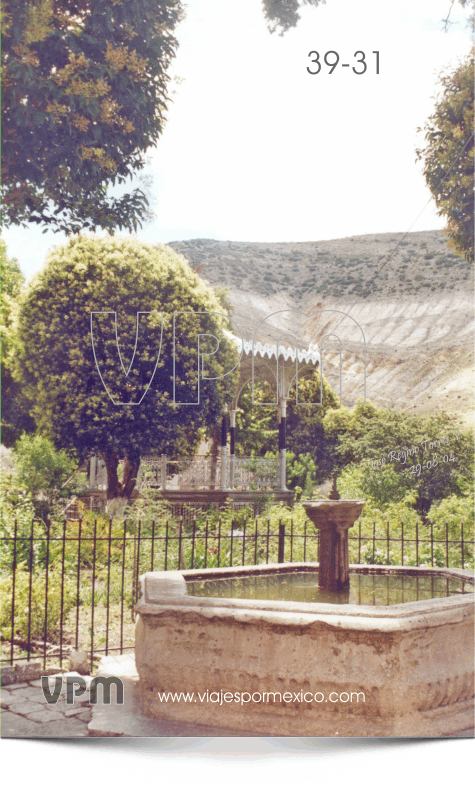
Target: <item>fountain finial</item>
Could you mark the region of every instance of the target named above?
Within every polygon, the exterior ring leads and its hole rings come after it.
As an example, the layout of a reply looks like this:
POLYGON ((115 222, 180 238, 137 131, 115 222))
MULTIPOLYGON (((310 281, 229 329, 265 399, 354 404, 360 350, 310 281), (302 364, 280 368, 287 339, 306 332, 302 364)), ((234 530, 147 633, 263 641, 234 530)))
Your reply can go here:
POLYGON ((349 582, 348 529, 352 527, 364 507, 365 502, 361 500, 330 500, 311 501, 303 502, 306 513, 320 532, 319 549, 319 586, 329 591, 340 592, 348 590, 349 582))

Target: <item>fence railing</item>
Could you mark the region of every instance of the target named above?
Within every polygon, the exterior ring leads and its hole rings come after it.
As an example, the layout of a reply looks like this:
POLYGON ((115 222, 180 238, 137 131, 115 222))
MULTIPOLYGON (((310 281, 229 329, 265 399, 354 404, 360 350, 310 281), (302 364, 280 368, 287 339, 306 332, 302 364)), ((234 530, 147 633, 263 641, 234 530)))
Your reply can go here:
MULTIPOLYGON (((194 456, 186 458, 174 459, 166 455, 147 455, 142 458, 136 489, 155 488, 162 490, 204 490, 221 489, 223 455, 211 456, 194 456)), ((280 487, 282 458, 267 458, 255 456, 246 457, 225 455, 226 469, 225 476, 227 489, 242 490, 258 490, 267 491, 280 487)), ((89 474, 89 485, 92 490, 105 490, 107 485, 105 462, 95 457, 90 459, 89 474)))
MULTIPOLYGON (((41 521, 16 522, 11 533, 0 538, 1 561, 0 594, 2 663, 35 657, 61 663, 73 648, 89 651, 90 658, 134 648, 134 606, 136 601, 139 575, 148 571, 299 562, 317 562, 319 536, 310 521, 277 521, 240 517, 237 521, 227 517, 199 518, 191 521, 161 518, 155 521, 111 521, 91 514, 78 521, 66 521, 47 530, 41 521)), ((374 526, 372 531, 362 531, 361 522, 349 535, 350 563, 363 563, 468 567, 473 559, 473 544, 464 538, 463 525, 459 538, 453 539, 446 525, 445 535, 435 537, 431 526, 422 524, 406 532, 403 523, 397 536, 374 526)))

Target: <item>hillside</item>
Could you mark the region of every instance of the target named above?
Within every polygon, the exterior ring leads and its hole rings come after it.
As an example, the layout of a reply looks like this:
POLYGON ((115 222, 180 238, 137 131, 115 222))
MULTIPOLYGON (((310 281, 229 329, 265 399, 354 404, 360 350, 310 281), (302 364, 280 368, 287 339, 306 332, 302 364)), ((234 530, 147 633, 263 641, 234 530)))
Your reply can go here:
MULTIPOLYGON (((364 357, 364 339, 352 319, 361 326, 366 342, 367 398, 382 406, 416 412, 457 411, 467 422, 473 407, 473 271, 471 265, 451 251, 441 231, 401 234, 366 235, 319 242, 267 243, 230 242, 202 239, 170 243, 211 285, 228 287, 236 324, 248 340, 260 321, 276 311, 290 309, 312 315, 306 330, 296 327, 297 314, 285 314, 274 318, 262 337, 274 340, 283 329, 298 331, 302 343, 319 343, 323 335, 337 332, 343 346, 342 401, 351 403, 362 394, 362 372, 364 357), (353 317, 347 318, 327 311, 338 311, 353 317)), ((326 339, 324 355, 324 372, 334 388, 339 389, 338 343, 336 339, 326 339)))

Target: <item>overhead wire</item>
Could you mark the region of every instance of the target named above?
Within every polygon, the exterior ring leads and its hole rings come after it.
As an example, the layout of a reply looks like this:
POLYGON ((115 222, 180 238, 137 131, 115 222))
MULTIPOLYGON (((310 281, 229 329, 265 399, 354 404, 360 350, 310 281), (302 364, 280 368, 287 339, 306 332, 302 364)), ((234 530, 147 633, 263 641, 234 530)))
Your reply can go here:
MULTIPOLYGON (((397 243, 395 247, 389 254, 383 263, 372 277, 372 286, 381 272, 389 263, 425 210, 432 201, 433 197, 431 196, 411 224, 397 243)), ((457 164, 471 141, 473 140, 475 133, 472 133, 468 139, 461 147, 457 156, 449 168, 436 185, 435 190, 437 191, 457 164)), ((367 287, 352 305, 341 319, 337 322, 336 326, 330 329, 336 330, 353 308, 364 298, 371 293, 371 288, 367 287)), ((421 360, 421 365, 426 365, 430 360, 421 360)), ((378 260, 378 262, 386 256, 382 255, 378 260)), ((447 139, 447 135, 442 138, 447 139)))

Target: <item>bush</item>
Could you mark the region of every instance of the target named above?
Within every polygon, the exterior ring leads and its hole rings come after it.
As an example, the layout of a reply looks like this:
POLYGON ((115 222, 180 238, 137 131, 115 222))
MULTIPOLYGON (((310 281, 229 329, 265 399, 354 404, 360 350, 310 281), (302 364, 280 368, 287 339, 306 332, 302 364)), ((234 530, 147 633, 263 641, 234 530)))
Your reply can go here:
MULTIPOLYGON (((474 520, 473 516, 474 502, 473 496, 459 497, 453 495, 432 505, 427 517, 431 523, 434 537, 442 541, 444 545, 449 539, 450 566, 468 569, 474 569, 474 549, 473 545, 474 531, 474 520), (450 540, 461 541, 462 531, 464 543, 462 556, 462 544, 450 544, 450 540)), ((445 559, 440 566, 445 566, 445 559)))
MULTIPOLYGON (((19 486, 12 473, 4 472, 0 479, 1 516, 0 537, 0 561, 3 570, 10 569, 13 559, 13 539, 16 528, 17 539, 16 562, 23 561, 28 562, 29 546, 27 539, 31 535, 32 522, 35 517, 35 509, 31 495, 23 487, 19 486)), ((45 532, 44 524, 40 524, 42 536, 45 532)))
POLYGON ((65 450, 56 450, 51 440, 39 433, 33 434, 23 434, 13 448, 12 457, 15 469, 16 481, 30 494, 34 504, 36 514, 46 519, 50 512, 55 499, 70 493, 74 490, 70 487, 64 492, 63 487, 73 474, 78 463, 69 456, 65 450))
MULTIPOLYGON (((15 575, 15 619, 14 636, 27 640, 29 627, 31 640, 43 638, 45 633, 45 610, 47 606, 47 615, 46 636, 51 643, 59 639, 59 630, 61 618, 61 596, 63 596, 63 621, 75 602, 74 583, 68 576, 64 576, 63 582, 60 567, 54 567, 48 571, 41 570, 34 573, 31 579, 31 617, 29 610, 30 582, 30 574, 25 564, 20 564, 17 569, 15 575), (48 586, 46 592, 46 578, 48 578, 48 586)), ((13 574, 0 577, 0 604, 1 634, 6 640, 11 640, 12 613, 13 574)))
POLYGON ((410 487, 411 480, 409 476, 395 471, 393 465, 384 465, 374 470, 366 466, 358 466, 353 464, 342 471, 338 481, 338 487, 342 498, 359 498, 367 500, 373 507, 382 510, 395 503, 404 502, 409 503, 414 502, 417 497, 416 491, 410 487))
MULTIPOLYGON (((390 475, 385 475, 386 466, 391 466, 400 477, 400 489, 402 494, 404 485, 417 491, 414 503, 418 512, 423 516, 428 512, 433 502, 454 495, 462 497, 473 484, 474 462, 473 435, 469 432, 462 431, 455 418, 445 413, 428 417, 420 417, 401 412, 382 410, 369 403, 358 404, 351 410, 345 409, 329 410, 324 417, 324 426, 327 436, 337 438, 339 443, 336 452, 340 466, 358 464, 365 468, 367 475, 365 493, 375 494, 379 474, 382 490, 388 485, 390 475)), ((397 491, 397 483, 392 490, 397 491)))
POLYGON ((286 456, 287 484, 289 489, 294 489, 298 486, 304 489, 304 496, 311 499, 313 492, 313 487, 316 477, 316 466, 311 454, 307 453, 297 455, 289 450, 286 456))
MULTIPOLYGON (((81 568, 91 568, 94 561, 98 565, 107 565, 110 559, 111 564, 121 564, 124 548, 124 540, 127 554, 129 541, 132 537, 134 523, 126 523, 120 519, 110 519, 107 515, 90 511, 84 511, 80 521, 68 521, 67 528, 67 535, 69 548, 66 549, 66 559, 76 566, 79 550, 79 534, 81 535, 80 548, 80 560, 81 568)), ((57 535, 61 536, 59 530, 57 535)))
POLYGON ((76 468, 76 461, 69 456, 65 450, 57 450, 49 439, 41 434, 23 434, 15 444, 12 455, 16 471, 18 482, 35 497, 38 493, 49 494, 55 490, 59 490, 66 481, 73 473, 76 468))

